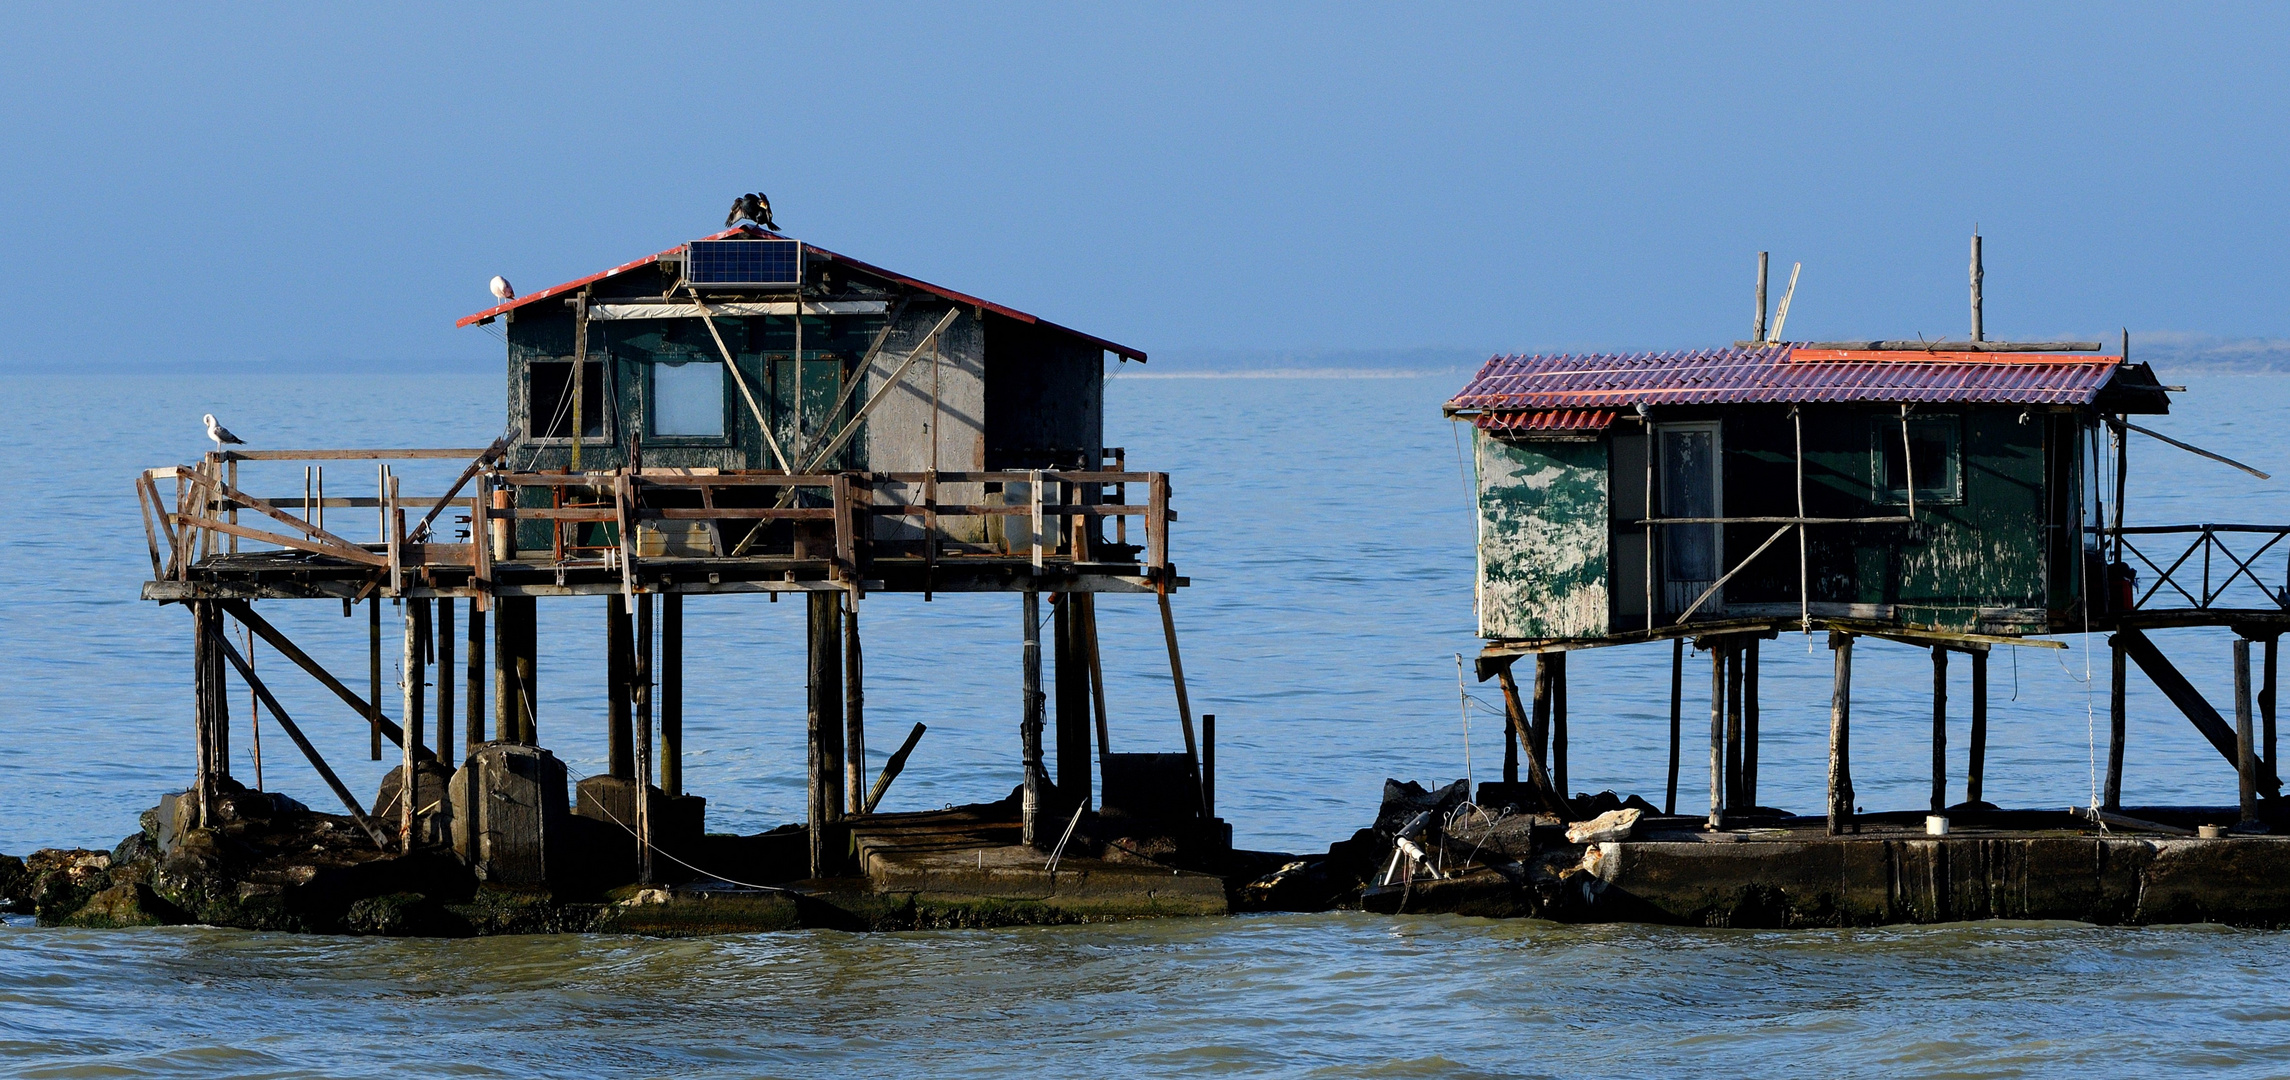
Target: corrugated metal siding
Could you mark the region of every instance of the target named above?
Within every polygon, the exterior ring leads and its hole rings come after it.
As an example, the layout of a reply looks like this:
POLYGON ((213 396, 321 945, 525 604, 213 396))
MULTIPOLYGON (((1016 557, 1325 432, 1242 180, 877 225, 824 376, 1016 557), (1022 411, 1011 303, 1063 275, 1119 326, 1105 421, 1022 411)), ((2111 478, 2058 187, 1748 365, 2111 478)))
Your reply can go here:
POLYGON ((1584 354, 1494 357, 1446 407, 1451 411, 1586 410, 1648 404, 1785 403, 1799 402, 2087 405, 2115 373, 2121 357, 2050 354, 1947 353, 1808 350, 1780 346, 1623 354, 1584 354))
POLYGON ((1541 410, 1521 412, 1485 412, 1474 419, 1476 427, 1498 435, 1534 433, 1578 433, 1587 434, 1603 432, 1614 424, 1619 414, 1613 410, 1541 410))

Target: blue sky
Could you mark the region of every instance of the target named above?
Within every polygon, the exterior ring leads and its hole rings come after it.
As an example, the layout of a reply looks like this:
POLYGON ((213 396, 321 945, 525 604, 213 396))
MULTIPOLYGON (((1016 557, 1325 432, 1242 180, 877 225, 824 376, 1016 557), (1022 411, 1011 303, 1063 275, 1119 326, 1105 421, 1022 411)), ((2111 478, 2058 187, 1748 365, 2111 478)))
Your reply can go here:
POLYGON ((4 286, 11 312, 0 363, 18 368, 252 360, 323 366, 496 359, 498 342, 451 320, 484 305, 493 272, 532 290, 709 232, 739 191, 766 190, 790 234, 1166 355, 1261 349, 1655 347, 1721 343, 1748 333, 1755 251, 1804 265, 1790 337, 1962 335, 1965 244, 1976 221, 1988 237, 1988 332, 1997 338, 2144 331, 2290 338, 2284 173, 2290 159, 2290 7, 1989 5, 1392 6, 442 6, 16 7, 0 47, 4 286))

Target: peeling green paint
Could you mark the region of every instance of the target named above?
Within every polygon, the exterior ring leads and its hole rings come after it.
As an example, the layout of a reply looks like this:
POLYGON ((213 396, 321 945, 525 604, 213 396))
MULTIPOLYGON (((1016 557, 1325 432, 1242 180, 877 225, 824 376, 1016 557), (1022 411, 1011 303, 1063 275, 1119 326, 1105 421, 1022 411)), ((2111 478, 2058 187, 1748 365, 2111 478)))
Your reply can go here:
POLYGON ((1606 634, 1608 627, 1607 447, 1600 441, 1507 442, 1475 431, 1478 478, 1478 607, 1481 636, 1492 638, 1592 637, 1606 634))

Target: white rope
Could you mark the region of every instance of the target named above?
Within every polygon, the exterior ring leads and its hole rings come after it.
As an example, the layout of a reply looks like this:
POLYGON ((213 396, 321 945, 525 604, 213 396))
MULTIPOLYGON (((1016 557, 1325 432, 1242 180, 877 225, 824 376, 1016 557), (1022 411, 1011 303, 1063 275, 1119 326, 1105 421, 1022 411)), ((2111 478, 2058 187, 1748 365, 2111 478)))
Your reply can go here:
POLYGON ((634 830, 612 813, 602 800, 598 800, 597 807, 641 844, 654 853, 708 878, 740 887, 765 891, 792 892, 783 887, 742 882, 695 866, 654 845, 647 844, 634 830))

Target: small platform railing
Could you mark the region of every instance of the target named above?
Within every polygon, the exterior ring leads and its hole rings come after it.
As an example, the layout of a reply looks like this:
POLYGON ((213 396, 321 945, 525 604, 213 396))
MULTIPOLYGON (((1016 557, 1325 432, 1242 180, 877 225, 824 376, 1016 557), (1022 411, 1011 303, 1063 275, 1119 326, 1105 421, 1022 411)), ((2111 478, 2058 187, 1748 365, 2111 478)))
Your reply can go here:
POLYGON ((2290 611, 2290 546, 2282 543, 2290 534, 2290 525, 2203 524, 2127 527, 2103 531, 2119 543, 2120 557, 2143 580, 2133 592, 2132 610, 2248 611, 2290 611))
POLYGON ((790 556, 828 559, 835 580, 856 581, 865 560, 888 557, 936 558, 980 553, 1026 558, 1038 570, 1055 558, 1078 564, 1130 567, 1149 580, 1169 575, 1169 474, 1121 469, 914 473, 730 471, 663 469, 520 473, 504 471, 503 443, 481 450, 238 451, 207 454, 197 465, 147 469, 135 482, 155 580, 182 581, 211 556, 293 551, 369 568, 391 594, 403 589, 407 573, 447 567, 466 569, 481 592, 496 558, 618 568, 631 581, 642 554, 639 535, 672 521, 702 522, 707 549, 683 557, 731 559, 790 556), (470 459, 450 489, 435 498, 404 494, 386 463, 378 467, 374 497, 326 495, 321 461, 470 459), (304 493, 267 499, 241 490, 236 478, 240 461, 306 462, 304 493), (962 544, 942 539, 938 523, 948 518, 1022 519, 1025 529, 1006 531, 1001 545, 962 544), (353 542, 325 526, 327 509, 374 509, 378 541, 353 542), (920 527, 903 539, 877 539, 873 522, 883 518, 915 521, 920 527), (547 522, 545 549, 520 550, 519 522, 547 522), (941 502, 938 495, 945 487, 1003 493, 1002 501, 941 502), (801 538, 767 551, 767 525, 792 522, 801 538), (467 527, 452 543, 437 539, 439 517, 449 509, 466 514, 447 523, 467 527), (1091 520, 1113 519, 1115 536, 1099 540, 1091 520), (1140 545, 1128 545, 1130 518, 1141 521, 1140 545), (1127 501, 1132 484, 1142 487, 1143 501, 1127 501), (171 501, 161 482, 174 483, 171 501))

